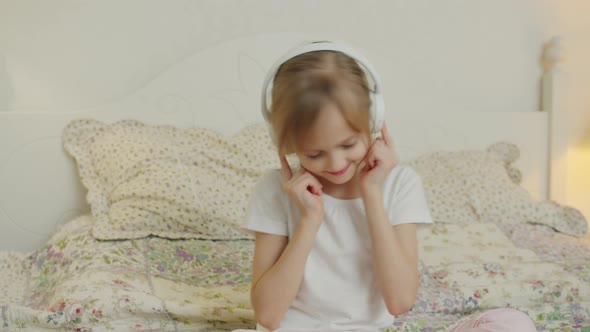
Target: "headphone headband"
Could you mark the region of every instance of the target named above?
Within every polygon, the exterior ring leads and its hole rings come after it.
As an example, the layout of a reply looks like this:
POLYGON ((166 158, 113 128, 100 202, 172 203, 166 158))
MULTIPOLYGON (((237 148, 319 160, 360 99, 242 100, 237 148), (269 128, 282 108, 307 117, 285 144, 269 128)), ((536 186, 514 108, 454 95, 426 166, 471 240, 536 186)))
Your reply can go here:
POLYGON ((372 132, 377 132, 381 129, 384 119, 384 105, 381 93, 381 80, 378 74, 364 56, 360 54, 352 48, 348 46, 325 41, 305 43, 290 50, 276 61, 269 70, 265 78, 263 83, 261 99, 262 113, 264 118, 268 123, 271 110, 269 102, 272 98, 272 89, 275 77, 282 64, 297 56, 307 53, 319 51, 331 51, 343 53, 353 59, 363 68, 369 79, 373 81, 373 89, 370 93, 371 105, 372 132))

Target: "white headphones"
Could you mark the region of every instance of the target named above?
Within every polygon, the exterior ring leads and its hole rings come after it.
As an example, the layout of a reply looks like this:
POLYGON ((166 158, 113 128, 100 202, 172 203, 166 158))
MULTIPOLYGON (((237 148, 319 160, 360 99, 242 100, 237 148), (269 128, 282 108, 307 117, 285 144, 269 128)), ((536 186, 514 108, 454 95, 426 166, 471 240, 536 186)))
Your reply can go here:
MULTIPOLYGON (((373 88, 369 93, 371 104, 370 108, 372 131, 373 134, 377 134, 382 128, 384 120, 384 103, 381 91, 381 81, 379 76, 367 60, 360 54, 348 46, 340 45, 330 42, 321 41, 317 42, 306 43, 291 50, 275 62, 268 72, 264 80, 262 91, 261 109, 264 119, 269 123, 269 115, 271 111, 270 102, 272 99, 272 90, 274 79, 281 65, 291 59, 299 55, 306 53, 320 51, 333 51, 340 52, 354 59, 364 70, 368 79, 373 80, 373 88)), ((275 140, 274 134, 271 127, 271 139, 275 140)))

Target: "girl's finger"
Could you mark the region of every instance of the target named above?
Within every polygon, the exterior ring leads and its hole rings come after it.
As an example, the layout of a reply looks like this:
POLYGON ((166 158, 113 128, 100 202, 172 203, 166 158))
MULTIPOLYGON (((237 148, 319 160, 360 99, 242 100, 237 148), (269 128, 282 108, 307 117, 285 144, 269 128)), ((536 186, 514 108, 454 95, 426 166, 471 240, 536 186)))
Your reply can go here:
POLYGON ((374 157, 374 152, 376 144, 377 143, 379 138, 377 138, 375 142, 373 144, 368 150, 361 162, 363 165, 362 171, 367 171, 371 169, 372 167, 371 162, 374 157))
POLYGON ((279 158, 280 158, 281 166, 281 171, 285 182, 289 181, 293 176, 292 171, 289 165, 285 155, 280 155, 279 158))
POLYGON ((317 195, 321 195, 322 193, 322 187, 323 187, 319 181, 310 173, 308 172, 304 172, 306 173, 302 176, 302 180, 304 184, 305 182, 306 189, 313 194, 317 195))
POLYGON ((381 136, 386 146, 391 147, 393 147, 393 141, 389 133, 386 123, 384 123, 382 128, 381 131, 381 136))
POLYGON ((375 166, 376 162, 376 157, 375 153, 374 148, 372 148, 367 155, 365 159, 366 164, 366 168, 367 170, 371 170, 375 166))
POLYGON ((317 186, 313 184, 309 184, 306 189, 311 193, 315 195, 321 195, 322 193, 322 189, 317 186))

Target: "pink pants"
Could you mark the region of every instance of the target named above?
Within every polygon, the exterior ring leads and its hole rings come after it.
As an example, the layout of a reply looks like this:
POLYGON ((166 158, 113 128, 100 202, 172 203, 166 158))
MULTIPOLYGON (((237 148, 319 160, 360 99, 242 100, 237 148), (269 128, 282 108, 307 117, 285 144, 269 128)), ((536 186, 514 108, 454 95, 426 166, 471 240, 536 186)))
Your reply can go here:
POLYGON ((494 309, 486 311, 474 318, 471 318, 460 322, 448 330, 446 332, 531 332, 535 332, 537 331, 531 319, 525 314, 519 311, 512 309, 500 308, 502 309, 494 309))
MULTIPOLYGON (((502 309, 494 309, 486 311, 479 315, 473 318, 468 318, 459 322, 446 331, 448 332, 535 332, 537 331, 531 319, 525 314, 519 311, 512 309, 500 308, 502 309)), ((280 328, 274 331, 281 332, 299 332, 303 331, 310 332, 314 332, 310 330, 280 328)), ((238 332, 257 331, 253 330, 238 329, 231 332, 238 332)), ((325 332, 325 330, 318 330, 315 332, 325 332)))

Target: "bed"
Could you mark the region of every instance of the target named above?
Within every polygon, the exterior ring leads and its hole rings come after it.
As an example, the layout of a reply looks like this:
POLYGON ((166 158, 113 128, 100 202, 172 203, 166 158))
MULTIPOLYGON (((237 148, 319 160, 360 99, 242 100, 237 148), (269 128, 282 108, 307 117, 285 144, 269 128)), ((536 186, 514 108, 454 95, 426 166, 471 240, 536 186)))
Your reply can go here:
MULTIPOLYGON (((259 90, 265 70, 283 50, 309 36, 280 33, 235 39, 198 52, 173 65, 141 89, 117 101, 82 110, 45 113, 0 112, 0 244, 0 330, 5 331, 227 331, 255 326, 249 298, 253 238, 239 228, 251 188, 262 173, 279 165, 259 111, 259 90)), ((540 331, 590 331, 590 244, 585 217, 576 209, 549 200, 561 191, 559 177, 564 168, 556 157, 566 149, 559 115, 562 95, 558 66, 558 40, 551 40, 543 58, 548 64, 540 83, 542 87, 542 110, 483 112, 460 110, 428 112, 388 111, 386 117, 402 162, 413 167, 422 177, 435 224, 419 229, 421 287, 416 304, 409 313, 399 317, 389 331, 442 331, 455 321, 489 308, 512 307, 529 314, 540 331)))

